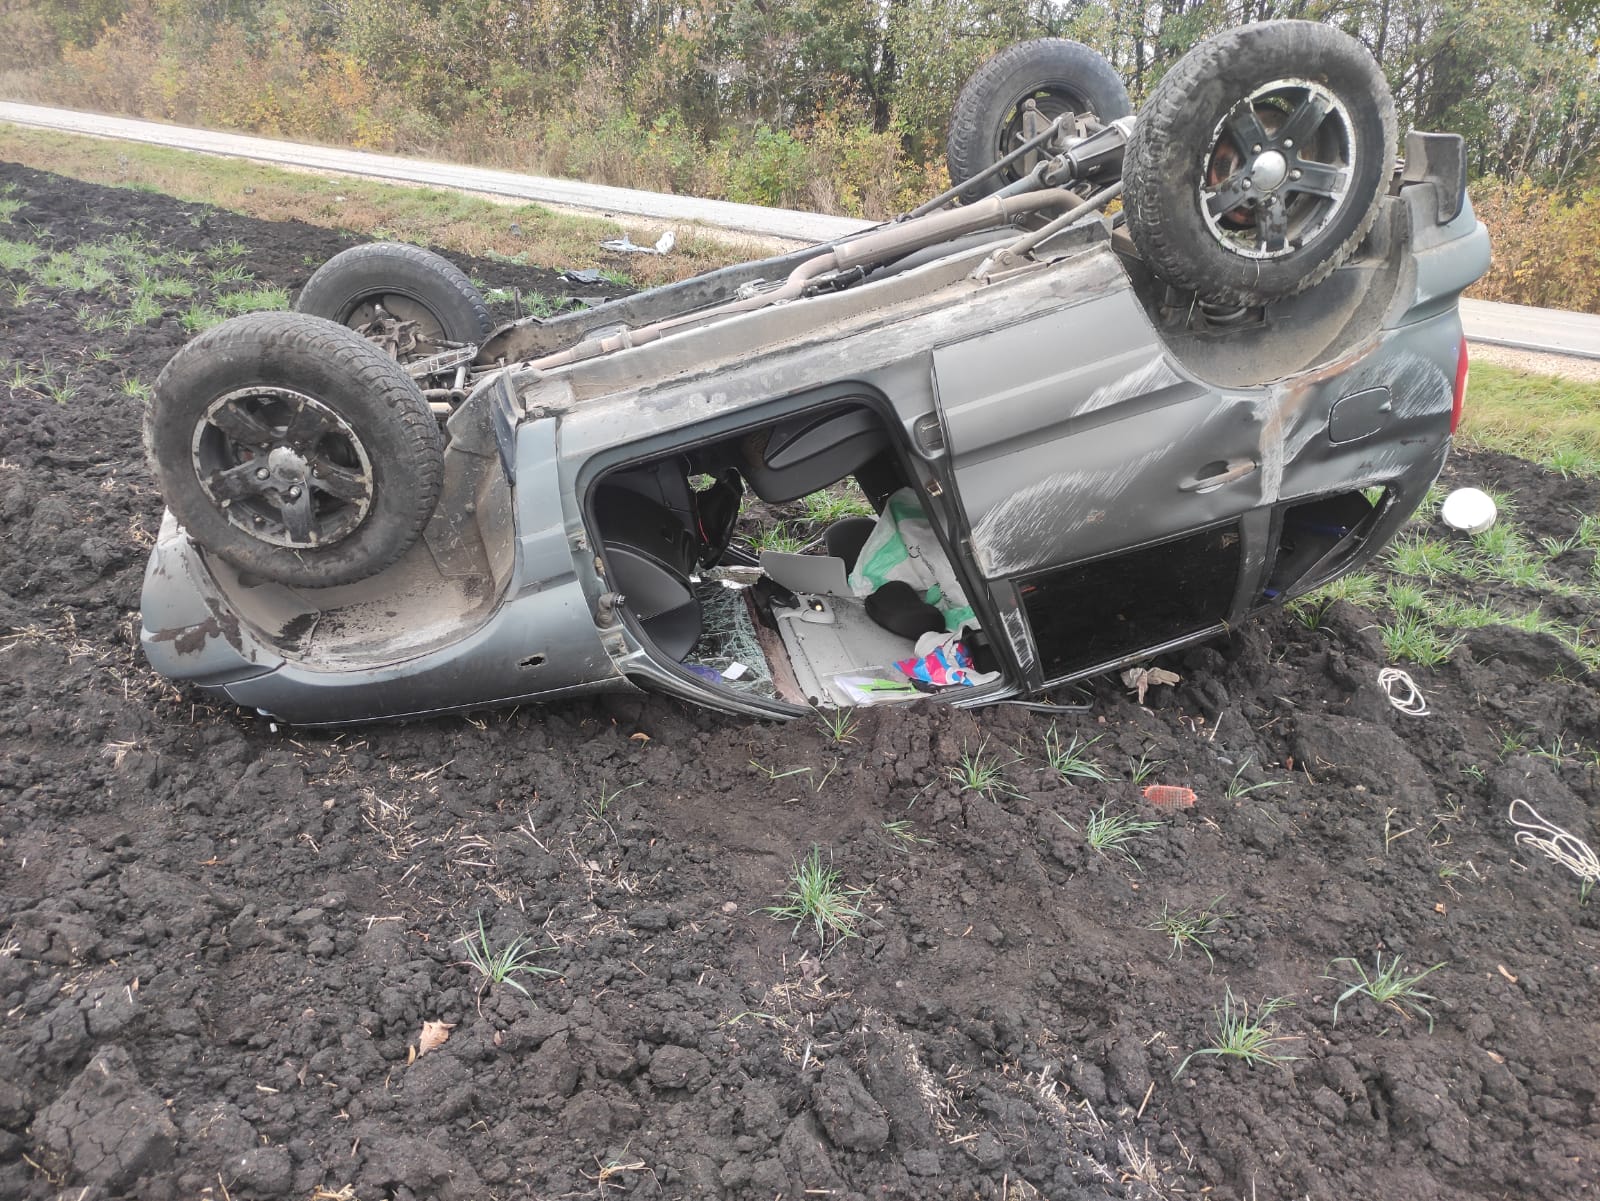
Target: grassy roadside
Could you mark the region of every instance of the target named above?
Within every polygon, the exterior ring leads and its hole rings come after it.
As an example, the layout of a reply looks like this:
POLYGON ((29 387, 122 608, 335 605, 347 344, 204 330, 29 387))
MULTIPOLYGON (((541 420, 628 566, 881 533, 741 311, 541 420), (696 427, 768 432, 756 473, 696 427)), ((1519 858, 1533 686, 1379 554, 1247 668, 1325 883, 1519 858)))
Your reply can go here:
MULTIPOLYGON (((1493 494, 1500 514, 1494 526, 1478 535, 1450 534, 1436 518, 1447 489, 1436 484, 1416 514, 1371 570, 1347 576, 1289 605, 1289 612, 1307 628, 1318 629, 1331 602, 1343 599, 1371 612, 1389 658, 1428 667, 1446 662, 1471 629, 1500 624, 1555 637, 1589 672, 1600 671, 1600 646, 1588 626, 1546 612, 1600 604, 1600 514, 1574 511, 1560 535, 1533 536, 1518 520, 1516 495, 1493 494)), ((1474 363, 1458 442, 1463 449, 1499 451, 1529 460, 1565 477, 1600 478, 1600 384, 1516 371, 1499 365, 1474 363)))
POLYGON ((1463 445, 1501 451, 1534 461, 1565 476, 1600 477, 1600 384, 1522 372, 1494 364, 1473 362, 1460 432, 1463 445))
POLYGON ((515 261, 559 269, 595 267, 623 270, 641 288, 669 282, 768 253, 759 245, 689 227, 680 229, 673 255, 614 255, 599 249, 599 243, 627 232, 646 245, 660 236, 661 224, 623 225, 613 221, 556 212, 536 204, 503 202, 477 195, 349 177, 330 177, 252 162, 164 148, 26 128, 0 123, 0 158, 92 183, 155 191, 265 220, 295 220, 374 238, 407 241, 480 256, 504 256, 515 261))

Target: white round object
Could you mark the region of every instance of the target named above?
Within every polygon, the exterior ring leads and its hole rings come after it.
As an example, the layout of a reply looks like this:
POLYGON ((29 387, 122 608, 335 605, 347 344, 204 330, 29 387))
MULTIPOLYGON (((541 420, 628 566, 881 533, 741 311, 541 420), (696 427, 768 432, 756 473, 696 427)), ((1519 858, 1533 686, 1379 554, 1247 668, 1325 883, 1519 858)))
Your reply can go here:
POLYGON ((1495 502, 1489 495, 1478 489, 1468 487, 1452 491, 1443 502, 1440 513, 1442 520, 1453 529, 1471 534, 1478 534, 1487 530, 1494 524, 1497 514, 1495 502))

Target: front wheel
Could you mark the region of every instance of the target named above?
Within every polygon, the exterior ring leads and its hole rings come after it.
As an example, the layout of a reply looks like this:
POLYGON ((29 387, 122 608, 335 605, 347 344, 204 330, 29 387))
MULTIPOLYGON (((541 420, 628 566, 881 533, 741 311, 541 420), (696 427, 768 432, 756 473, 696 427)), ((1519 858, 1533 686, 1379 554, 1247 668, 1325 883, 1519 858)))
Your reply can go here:
POLYGON ((1251 24, 1207 39, 1184 56, 1153 90, 1130 137, 1124 160, 1125 206, 1130 236, 1150 267, 1167 282, 1217 304, 1256 305, 1303 291, 1326 277, 1354 251, 1376 218, 1397 140, 1393 98, 1375 61, 1359 41, 1329 26, 1295 20, 1251 24))
POLYGON ((436 420, 416 386, 400 365, 354 331, 326 320, 295 313, 247 314, 216 326, 185 346, 160 374, 146 419, 144 438, 167 505, 198 544, 244 571, 291 586, 324 587, 355 582, 388 567, 415 543, 434 510, 443 478, 443 442, 436 420))

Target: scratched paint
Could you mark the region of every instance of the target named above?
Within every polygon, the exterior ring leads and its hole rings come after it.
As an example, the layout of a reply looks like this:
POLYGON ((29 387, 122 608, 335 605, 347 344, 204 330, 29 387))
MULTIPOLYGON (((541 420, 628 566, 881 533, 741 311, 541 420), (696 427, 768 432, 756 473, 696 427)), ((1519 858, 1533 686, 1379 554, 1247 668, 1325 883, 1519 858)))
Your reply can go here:
POLYGON ((1145 364, 1126 374, 1095 389, 1083 403, 1077 407, 1075 415, 1083 415, 1181 383, 1181 379, 1171 368, 1164 357, 1159 355, 1145 364))
POLYGON ((1108 519, 1117 499, 1132 486, 1143 483, 1148 467, 1162 459, 1170 448, 1160 448, 1110 467, 1056 473, 1022 489, 993 506, 974 527, 972 543, 976 558, 988 578, 1014 575, 1034 567, 1059 562, 1066 557, 1071 537, 1085 526, 1108 519))

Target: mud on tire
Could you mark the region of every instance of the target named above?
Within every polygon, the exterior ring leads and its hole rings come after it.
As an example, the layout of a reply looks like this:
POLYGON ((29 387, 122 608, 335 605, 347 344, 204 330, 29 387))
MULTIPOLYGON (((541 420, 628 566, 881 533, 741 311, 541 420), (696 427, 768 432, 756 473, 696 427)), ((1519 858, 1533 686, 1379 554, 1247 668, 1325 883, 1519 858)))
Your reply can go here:
POLYGON ((373 243, 354 247, 331 258, 313 274, 295 301, 296 312, 322 317, 353 328, 367 324, 377 316, 379 308, 393 317, 418 323, 420 335, 429 342, 451 342, 481 344, 493 328, 493 320, 481 294, 464 273, 443 257, 415 246, 399 243, 373 243))
POLYGON ((1393 159, 1397 127, 1393 100, 1380 70, 1361 42, 1329 26, 1299 20, 1253 24, 1214 36, 1196 46, 1161 79, 1140 114, 1125 155, 1125 207, 1130 235, 1150 267, 1167 282, 1219 304, 1260 304, 1302 291, 1326 277, 1355 250, 1375 219, 1393 159))
MULTIPOLYGON (((1045 38, 1014 44, 987 61, 973 73, 957 98, 952 114, 947 146, 947 160, 953 185, 963 183, 996 162, 1022 142, 1022 106, 1032 98, 1045 120, 1052 120, 1066 112, 1093 113, 1104 123, 1129 115, 1133 107, 1121 78, 1106 60, 1084 44, 1061 38, 1045 38)), ((970 201, 988 195, 1023 175, 1023 159, 972 188, 966 195, 970 201)))
POLYGON ((437 422, 413 381, 398 364, 355 332, 328 320, 296 313, 254 313, 225 322, 190 342, 166 366, 156 384, 145 426, 145 443, 169 508, 199 544, 238 568, 288 585, 322 587, 354 582, 384 569, 411 547, 432 515, 443 477, 443 447, 437 422))

